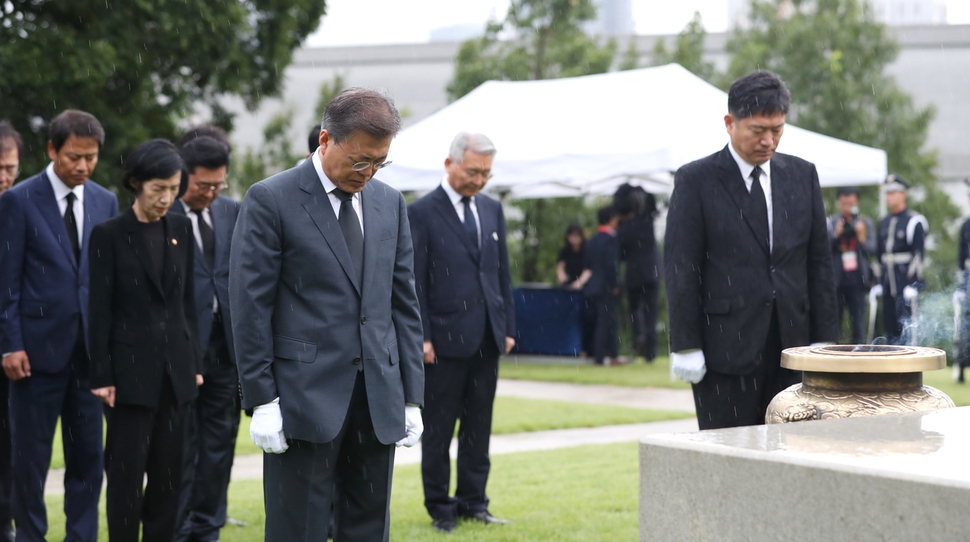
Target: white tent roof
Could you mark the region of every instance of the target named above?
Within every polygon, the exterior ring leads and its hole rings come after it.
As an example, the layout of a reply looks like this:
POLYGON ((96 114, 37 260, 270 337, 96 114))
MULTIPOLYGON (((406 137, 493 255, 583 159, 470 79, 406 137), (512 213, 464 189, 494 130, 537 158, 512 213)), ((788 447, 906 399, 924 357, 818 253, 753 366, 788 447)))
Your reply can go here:
MULTIPOLYGON (((490 137, 498 149, 489 189, 511 190, 514 197, 549 197, 612 193, 620 183, 631 181, 653 192, 670 191, 673 172, 684 164, 719 150, 728 140, 723 121, 728 95, 674 63, 666 66, 563 79, 515 82, 488 81, 462 98, 401 132, 390 147, 393 164, 380 172, 379 178, 400 190, 432 190, 444 176, 443 163, 454 135, 461 131, 480 132, 490 137)), ((788 125, 778 150, 816 163, 822 186, 877 184, 886 177, 886 155, 884 151, 831 138, 788 125)))

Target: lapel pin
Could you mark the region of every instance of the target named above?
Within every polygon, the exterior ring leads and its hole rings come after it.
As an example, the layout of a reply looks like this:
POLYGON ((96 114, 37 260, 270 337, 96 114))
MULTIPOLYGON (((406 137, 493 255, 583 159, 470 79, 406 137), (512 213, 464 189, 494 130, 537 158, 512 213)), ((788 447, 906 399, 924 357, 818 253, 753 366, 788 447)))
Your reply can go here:
POLYGON ((171 241, 171 242, 173 246, 177 246, 178 244, 178 243, 177 239, 173 238, 171 241))
POLYGON ((498 232, 493 232, 492 235, 493 240, 497 242, 499 239, 497 233, 498 232))

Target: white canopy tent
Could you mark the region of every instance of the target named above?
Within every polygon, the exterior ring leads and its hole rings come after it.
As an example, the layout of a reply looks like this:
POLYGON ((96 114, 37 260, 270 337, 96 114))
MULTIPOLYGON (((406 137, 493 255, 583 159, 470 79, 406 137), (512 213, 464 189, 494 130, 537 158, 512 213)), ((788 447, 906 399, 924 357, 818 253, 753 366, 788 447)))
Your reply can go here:
MULTIPOLYGON (((401 132, 391 146, 393 164, 381 171, 379 178, 400 190, 428 191, 440 184, 444 174, 443 163, 454 135, 461 131, 481 132, 493 140, 498 150, 489 190, 510 191, 512 197, 549 197, 612 193, 618 185, 629 181, 655 193, 670 192, 673 172, 684 164, 719 150, 729 140, 722 121, 727 108, 727 94, 675 64, 658 67, 563 79, 516 82, 488 81, 457 101, 401 132)), ((816 163, 822 186, 877 184, 887 176, 885 151, 842 141, 788 125, 778 150, 816 163)))

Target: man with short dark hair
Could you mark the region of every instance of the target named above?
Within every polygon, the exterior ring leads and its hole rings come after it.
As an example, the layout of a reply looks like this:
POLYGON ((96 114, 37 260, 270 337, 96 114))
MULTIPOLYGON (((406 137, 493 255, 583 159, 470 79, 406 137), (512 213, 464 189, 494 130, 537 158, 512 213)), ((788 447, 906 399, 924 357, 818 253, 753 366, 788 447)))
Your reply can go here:
POLYGON ((489 524, 508 523, 489 514, 486 487, 490 470, 489 449, 493 403, 497 384, 499 356, 514 347, 515 324, 504 214, 500 202, 480 193, 490 178, 496 148, 485 135, 461 132, 454 139, 444 165, 446 172, 440 186, 408 207, 414 250, 415 278, 423 325, 425 376, 425 434, 422 446, 422 476, 426 508, 437 531, 447 533, 456 529, 458 516, 489 524), (454 497, 450 497, 450 445, 459 419, 457 481, 454 497))
POLYGON ((229 287, 235 349, 245 408, 255 407, 249 434, 264 453, 265 539, 269 542, 307 540, 326 533, 332 501, 335 509, 334 540, 388 541, 390 492, 395 445, 414 446, 422 432, 420 408, 424 401, 420 311, 414 288, 413 249, 404 198, 399 192, 372 177, 385 165, 392 138, 400 130, 400 117, 389 96, 369 89, 350 88, 333 97, 325 110, 317 151, 300 165, 253 185, 242 204, 231 247, 229 287))
POLYGON ((13 431, 13 513, 18 541, 43 542, 47 529, 44 483, 49 469, 55 427, 60 416, 65 447, 64 504, 67 540, 95 542, 98 532, 98 506, 103 470, 101 401, 90 392, 86 333, 88 329, 88 242, 92 227, 118 214, 117 197, 89 179, 96 165, 105 133, 95 116, 78 110, 67 110, 51 120, 49 128, 48 154, 52 163, 40 173, 14 186, 0 197, 0 350, 3 354, 3 369, 11 381, 10 411, 13 431))
POLYGON ((195 302, 203 360, 204 382, 195 401, 191 435, 188 441, 188 470, 180 504, 181 512, 177 540, 189 542, 210 542, 217 539, 227 517, 227 493, 240 417, 240 405, 228 297, 229 261, 231 240, 240 204, 220 193, 225 187, 230 157, 228 145, 221 141, 205 135, 191 139, 181 146, 180 152, 189 174, 184 183, 184 194, 171 208, 170 212, 186 216, 191 220, 196 247, 194 265, 195 302))
POLYGON ((781 349, 836 340, 835 295, 825 213, 816 169, 812 163, 775 151, 784 129, 791 97, 778 75, 759 70, 735 81, 730 88, 724 122, 731 140, 723 150, 678 169, 670 202, 665 241, 665 276, 669 308, 672 369, 682 379, 692 384, 700 429, 763 424, 768 403, 778 392, 800 381, 800 373, 780 367, 781 349))
MULTIPOLYGON (((14 537, 11 508, 12 484, 11 433, 9 411, 9 402, 10 382, 5 373, 0 372, 0 542, 13 541, 14 537)), ((23 143, 20 135, 7 120, 0 121, 0 196, 12 186, 20 171, 19 163, 23 150, 23 143)))
POLYGON ((890 174, 883 184, 889 215, 881 219, 879 226, 876 259, 880 266, 880 282, 874 289, 873 296, 883 295, 883 322, 887 342, 894 345, 915 344, 916 327, 912 325, 918 306, 918 292, 923 286, 923 265, 925 249, 925 237, 928 232, 928 222, 924 216, 909 209, 907 205, 907 196, 910 184, 898 174, 890 174))
POLYGON ((584 258, 585 262, 584 277, 588 277, 583 288, 585 299, 595 308, 595 330, 593 336, 593 356, 595 364, 608 366, 620 364, 618 353, 618 324, 616 311, 619 294, 619 273, 620 247, 616 230, 619 220, 616 208, 611 205, 599 209, 597 213, 598 227, 597 232, 587 241, 584 258))
POLYGON ((869 258, 876 252, 876 242, 872 220, 859 214, 859 191, 853 187, 840 187, 837 192, 837 201, 839 212, 828 218, 828 229, 831 242, 834 279, 837 289, 838 328, 841 332, 844 313, 848 308, 851 328, 851 343, 856 344, 865 344, 866 340, 865 305, 871 278, 869 258))

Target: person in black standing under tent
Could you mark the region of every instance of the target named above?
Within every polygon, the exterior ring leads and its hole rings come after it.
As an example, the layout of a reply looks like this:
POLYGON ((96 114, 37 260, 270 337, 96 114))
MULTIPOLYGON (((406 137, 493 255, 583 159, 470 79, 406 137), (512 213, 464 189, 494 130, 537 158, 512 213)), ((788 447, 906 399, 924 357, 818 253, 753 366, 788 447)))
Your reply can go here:
POLYGON ((656 332, 658 313, 660 274, 660 265, 654 230, 654 219, 656 215, 656 199, 642 188, 624 184, 619 188, 614 196, 614 203, 620 220, 617 232, 621 260, 625 262, 625 284, 635 344, 635 351, 650 364, 656 355, 656 332))
MULTIPOLYGON (((576 290, 581 290, 590 277, 589 273, 584 273, 585 265, 585 233, 579 222, 573 222, 568 225, 564 238, 564 242, 557 259, 557 279, 560 286, 567 289, 576 290)), ((584 298, 581 309, 581 317, 582 331, 580 356, 583 357, 592 353, 592 336, 595 326, 595 310, 584 298)))

